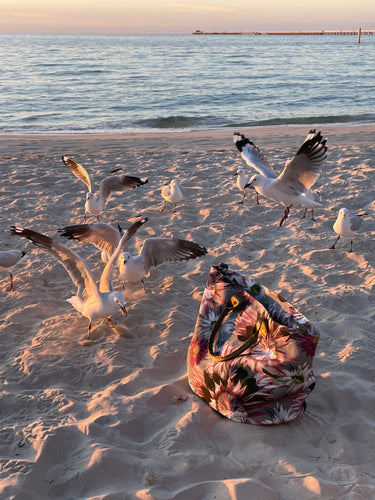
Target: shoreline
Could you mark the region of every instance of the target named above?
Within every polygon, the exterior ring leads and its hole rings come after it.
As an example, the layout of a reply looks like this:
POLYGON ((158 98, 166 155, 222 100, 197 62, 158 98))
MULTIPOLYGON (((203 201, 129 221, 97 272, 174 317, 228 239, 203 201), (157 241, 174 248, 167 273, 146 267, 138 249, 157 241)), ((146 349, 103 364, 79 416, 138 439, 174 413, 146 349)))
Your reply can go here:
MULTIPOLYGON (((223 130, 208 130, 165 132, 143 132, 86 134, 0 134, 0 154, 6 153, 10 147, 29 146, 35 147, 38 143, 46 145, 58 141, 60 145, 65 147, 73 141, 82 146, 88 144, 96 149, 107 142, 113 146, 117 145, 132 149, 137 148, 143 148, 164 151, 166 146, 166 142, 170 143, 167 147, 174 150, 186 150, 186 140, 188 140, 190 148, 207 148, 211 150, 224 145, 233 146, 232 139, 233 134, 236 129, 231 128, 223 130)), ((375 124, 335 125, 324 126, 324 125, 298 125, 255 127, 250 127, 239 130, 249 137, 262 148, 274 145, 281 138, 286 141, 285 146, 293 139, 298 144, 303 136, 312 128, 320 129, 324 135, 332 137, 335 142, 344 141, 349 144, 350 138, 355 135, 355 144, 366 144, 367 138, 363 135, 370 134, 375 134, 375 124)))

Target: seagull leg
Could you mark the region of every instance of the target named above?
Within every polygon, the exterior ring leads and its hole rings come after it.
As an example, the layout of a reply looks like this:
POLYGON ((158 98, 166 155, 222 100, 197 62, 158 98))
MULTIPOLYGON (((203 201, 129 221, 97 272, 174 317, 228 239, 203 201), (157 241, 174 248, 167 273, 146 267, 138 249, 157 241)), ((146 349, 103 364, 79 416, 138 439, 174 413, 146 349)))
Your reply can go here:
POLYGON ((143 286, 144 291, 146 291, 145 283, 144 282, 143 278, 141 278, 141 282, 143 286))
POLYGON ((350 254, 353 250, 352 251, 353 244, 353 239, 351 239, 351 241, 350 254))
POLYGON ((84 225, 86 222, 86 211, 84 214, 84 225))
POLYGON ((115 328, 116 324, 117 323, 115 323, 109 318, 105 318, 107 321, 109 325, 112 329, 115 328))
POLYGON ((10 278, 10 286, 8 290, 10 293, 13 289, 13 277, 11 272, 9 272, 10 278))
POLYGON ((166 201, 164 201, 162 207, 160 211, 162 213, 165 209, 166 205, 166 201))
POLYGON ((256 204, 259 205, 260 204, 259 199, 259 195, 257 191, 256 194, 256 204))
POLYGON ((246 198, 246 193, 243 193, 243 195, 242 200, 237 203, 239 204, 243 204, 244 202, 245 196, 246 198))
POLYGON ((88 334, 87 339, 91 338, 90 337, 92 323, 91 325, 91 319, 89 322, 88 330, 88 334))
POLYGON ((335 249, 335 246, 338 241, 339 241, 340 237, 340 235, 339 235, 334 243, 331 247, 328 248, 331 249, 335 249))
POLYGON ((302 218, 303 220, 306 216, 307 210, 309 209, 305 208, 304 210, 304 214, 303 214, 302 218))
POLYGON ((293 205, 288 205, 290 206, 287 206, 284 212, 284 214, 282 218, 279 222, 278 229, 280 228, 287 219, 289 215, 290 209, 292 206, 293 205))
POLYGON ((314 209, 311 209, 311 220, 315 221, 316 219, 314 217, 314 209))

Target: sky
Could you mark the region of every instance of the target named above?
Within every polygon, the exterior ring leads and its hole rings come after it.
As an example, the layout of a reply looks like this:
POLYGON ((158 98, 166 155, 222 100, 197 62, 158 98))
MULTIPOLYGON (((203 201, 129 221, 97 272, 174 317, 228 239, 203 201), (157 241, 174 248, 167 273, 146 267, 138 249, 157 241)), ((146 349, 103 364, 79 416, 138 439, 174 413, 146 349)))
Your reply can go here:
POLYGON ((375 29, 375 0, 192 0, 4 0, 0 0, 0 33, 121 33, 126 34, 149 33, 190 33, 197 29, 205 31, 242 31, 332 29, 375 29))

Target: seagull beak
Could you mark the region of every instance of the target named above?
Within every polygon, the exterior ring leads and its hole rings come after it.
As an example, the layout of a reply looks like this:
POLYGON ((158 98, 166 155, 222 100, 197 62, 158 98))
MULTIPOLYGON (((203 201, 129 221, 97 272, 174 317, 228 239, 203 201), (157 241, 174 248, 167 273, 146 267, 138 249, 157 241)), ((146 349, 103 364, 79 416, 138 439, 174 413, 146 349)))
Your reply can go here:
POLYGON ((127 310, 125 306, 119 305, 120 306, 120 310, 122 314, 126 317, 128 314, 127 310))

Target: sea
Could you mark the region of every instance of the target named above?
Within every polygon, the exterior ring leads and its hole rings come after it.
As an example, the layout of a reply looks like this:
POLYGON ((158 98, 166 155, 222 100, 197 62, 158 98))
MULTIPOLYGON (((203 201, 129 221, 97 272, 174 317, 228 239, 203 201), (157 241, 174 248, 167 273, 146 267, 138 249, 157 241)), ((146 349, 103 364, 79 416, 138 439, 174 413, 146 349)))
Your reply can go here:
POLYGON ((375 123, 375 35, 362 35, 360 45, 356 36, 330 35, 70 35, 0 34, 0 134, 70 134, 213 130, 300 124, 358 124, 375 123))

